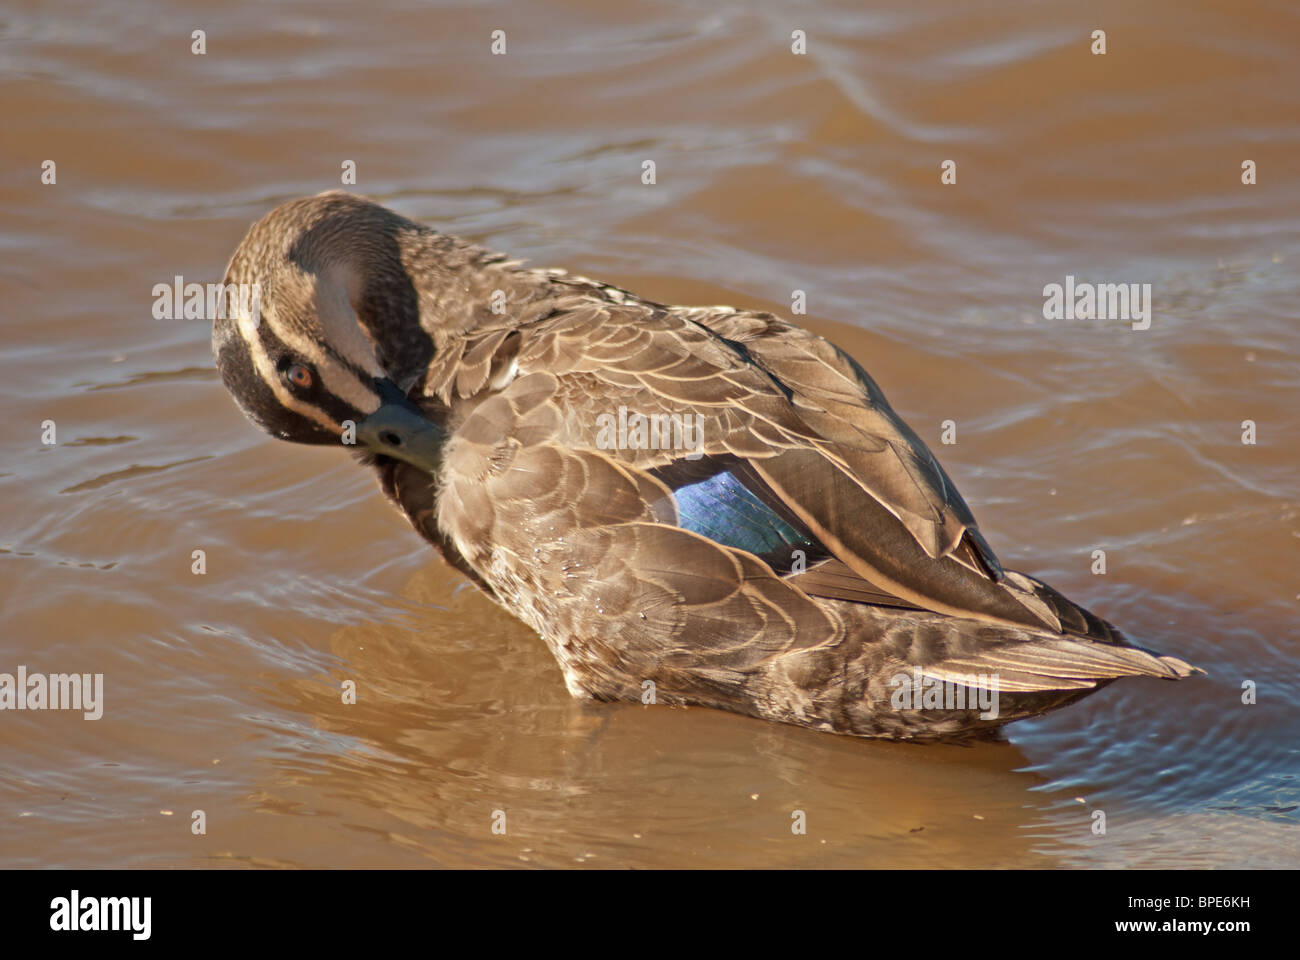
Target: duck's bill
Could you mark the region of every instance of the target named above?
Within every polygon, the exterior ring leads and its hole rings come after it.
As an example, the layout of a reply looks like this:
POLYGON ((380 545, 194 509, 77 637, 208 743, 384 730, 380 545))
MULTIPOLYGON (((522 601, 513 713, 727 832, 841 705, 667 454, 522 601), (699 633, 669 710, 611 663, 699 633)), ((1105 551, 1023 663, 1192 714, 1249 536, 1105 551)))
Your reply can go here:
POLYGON ((389 383, 380 385, 384 401, 378 409, 356 425, 356 444, 372 452, 401 460, 432 473, 438 470, 446 437, 442 428, 431 420, 393 385, 389 383))

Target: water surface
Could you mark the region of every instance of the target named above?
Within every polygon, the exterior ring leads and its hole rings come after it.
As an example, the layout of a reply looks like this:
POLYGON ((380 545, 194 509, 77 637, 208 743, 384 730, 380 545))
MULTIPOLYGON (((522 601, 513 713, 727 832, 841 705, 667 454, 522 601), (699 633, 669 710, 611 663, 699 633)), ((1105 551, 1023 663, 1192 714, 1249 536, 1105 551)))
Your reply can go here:
POLYGON ((105 714, 0 713, 0 866, 866 866, 1293 866, 1300 861, 1300 478, 1300 335, 1297 9, 1282 3, 1004 4, 652 2, 227 4, 16 1, 0 14, 5 129, 0 184, 0 397, 0 671, 103 672, 105 714), (668 303, 723 303, 789 312, 793 290, 807 293, 807 324, 856 355, 948 468, 1004 563, 1038 575, 1151 646, 1209 670, 1195 682, 1123 681, 1053 716, 1011 726, 1007 743, 920 747, 835 737, 705 710, 574 703, 543 644, 429 552, 347 456, 274 442, 244 420, 215 378, 205 322, 154 320, 152 287, 176 277, 215 282, 248 224, 281 200, 334 187, 350 159, 361 191, 412 217, 545 265, 564 266, 668 303), (1065 279, 1153 285, 1153 322, 1043 319, 1043 289, 1065 279), (1107 29, 1108 54, 1088 52, 1095 28, 1107 29), (808 835, 791 835, 794 809, 807 812, 808 835), (358 683, 359 703, 340 703, 342 681, 358 683), (507 811, 508 834, 492 835, 492 811, 507 811), (190 834, 191 811, 207 814, 206 836, 190 834), (507 55, 489 53, 495 29, 506 30, 507 55), (944 160, 957 161, 957 184, 939 183, 944 160), (56 421, 58 445, 40 443, 44 420, 56 421), (807 33, 808 54, 790 53, 794 29, 807 33), (657 184, 641 184, 642 161, 656 161, 657 184), (191 54, 193 30, 206 30, 206 55, 191 54), (58 182, 41 184, 41 162, 53 159, 58 182), (1258 184, 1240 183, 1246 159, 1257 163, 1258 184))

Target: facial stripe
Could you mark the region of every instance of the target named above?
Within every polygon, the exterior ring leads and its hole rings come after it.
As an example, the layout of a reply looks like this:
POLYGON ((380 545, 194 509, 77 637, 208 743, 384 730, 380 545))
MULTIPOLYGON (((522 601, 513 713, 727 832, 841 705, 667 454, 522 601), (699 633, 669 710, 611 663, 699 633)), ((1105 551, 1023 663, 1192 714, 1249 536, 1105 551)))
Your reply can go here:
POLYGON ((297 273, 280 277, 275 286, 311 291, 312 306, 316 307, 313 325, 299 325, 293 316, 281 316, 271 308, 273 288, 265 289, 260 313, 240 310, 235 326, 248 354, 248 363, 279 405, 337 436, 341 431, 340 424, 347 419, 359 422, 383 404, 374 382, 386 376, 353 308, 343 276, 322 277, 297 273), (310 365, 316 375, 315 389, 306 394, 293 391, 282 379, 286 356, 310 365))
MULTIPOLYGON (((334 423, 341 423, 345 420, 351 420, 358 423, 374 410, 355 407, 332 394, 323 392, 312 399, 311 404, 326 413, 334 423)), ((374 403, 374 409, 378 409, 379 403, 377 399, 374 403)))
POLYGON ((373 413, 380 405, 380 397, 369 385, 373 378, 360 379, 349 365, 331 356, 327 356, 314 361, 323 386, 328 394, 341 400, 353 409, 363 414, 373 413))
POLYGON ((308 336, 287 324, 275 326, 274 330, 264 329, 263 333, 277 338, 294 355, 309 362, 316 368, 325 392, 341 399, 354 410, 367 415, 379 407, 380 399, 370 385, 386 375, 375 359, 373 348, 363 335, 358 319, 339 286, 334 283, 315 283, 315 300, 317 319, 323 329, 323 337, 308 336))
MULTIPOLYGON (((275 436, 292 440, 291 431, 310 431, 321 435, 313 442, 323 442, 334 434, 280 404, 271 387, 258 374, 249 352, 247 343, 238 332, 234 318, 230 322, 221 324, 223 332, 215 353, 223 381, 240 407, 249 418, 275 436)), ((304 434, 300 439, 308 441, 304 434)))
POLYGON ((293 395, 281 381, 279 373, 268 349, 266 341, 276 341, 279 337, 270 331, 268 324, 260 322, 248 313, 241 311, 237 321, 237 328, 260 380, 271 390, 281 405, 314 422, 330 432, 341 436, 342 430, 337 421, 320 408, 293 395))

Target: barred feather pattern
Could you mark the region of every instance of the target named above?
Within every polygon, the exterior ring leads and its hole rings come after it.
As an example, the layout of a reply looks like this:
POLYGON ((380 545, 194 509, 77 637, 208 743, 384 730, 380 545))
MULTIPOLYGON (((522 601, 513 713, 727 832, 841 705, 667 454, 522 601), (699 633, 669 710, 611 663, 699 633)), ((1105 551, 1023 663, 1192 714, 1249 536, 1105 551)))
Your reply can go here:
MULTIPOLYGON (((770 313, 656 304, 615 287, 554 270, 536 270, 406 220, 367 201, 337 193, 286 204, 255 227, 232 263, 227 279, 291 276, 279 289, 310 288, 332 270, 347 279, 358 321, 390 376, 448 435, 437 476, 398 460, 367 456, 388 496, 433 547, 546 641, 573 696, 603 700, 640 699, 650 681, 657 702, 698 704, 844 734, 911 739, 972 736, 1077 699, 1122 676, 1182 679, 1198 669, 1131 644, 1118 629, 1032 577, 1003 568, 947 474, 861 366, 829 342, 770 313), (700 533, 671 480, 720 473, 747 490, 747 509, 769 510, 775 529, 814 548, 806 563, 780 560, 700 533), (899 675, 1000 694, 996 718, 968 708, 899 709, 895 701, 899 675), (608 425, 623 409, 645 418, 693 418, 701 427, 693 447, 608 441, 608 425)), ((277 304, 272 317, 298 317, 306 307, 277 304)))

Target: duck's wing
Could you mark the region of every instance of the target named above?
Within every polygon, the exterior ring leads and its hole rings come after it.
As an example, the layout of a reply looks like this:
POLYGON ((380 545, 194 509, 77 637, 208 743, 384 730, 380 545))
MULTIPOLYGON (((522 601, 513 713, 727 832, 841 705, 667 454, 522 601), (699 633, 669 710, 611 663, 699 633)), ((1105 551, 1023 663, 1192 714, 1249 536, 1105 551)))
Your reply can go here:
POLYGON ((926 445, 889 405, 878 385, 854 359, 825 339, 769 314, 717 308, 672 308, 727 340, 742 345, 758 364, 798 398, 801 414, 811 405, 818 409, 803 416, 814 428, 833 439, 843 460, 830 469, 816 464, 805 449, 754 464, 754 469, 789 502, 798 502, 812 529, 843 545, 827 563, 811 569, 798 581, 810 593, 874 602, 854 576, 892 592, 899 603, 977 619, 1003 620, 1114 642, 1119 634, 1113 627, 1030 576, 1004 570, 958 490, 926 445), (819 495, 818 484, 829 482, 829 490, 819 495))
MULTIPOLYGON (((1047 588, 1008 570, 996 581, 973 544, 963 563, 957 546, 935 558, 859 475, 877 480, 871 464, 900 459, 889 440, 862 428, 884 417, 867 388, 828 382, 846 401, 818 397, 754 339, 734 341, 679 313, 644 304, 596 303, 585 296, 554 301, 533 321, 443 344, 441 364, 432 365, 421 402, 448 413, 451 432, 436 492, 427 474, 401 463, 386 487, 420 530, 459 567, 490 581, 498 600, 549 640, 573 690, 604 697, 638 697, 637 678, 651 678, 693 701, 756 710, 736 686, 775 670, 814 700, 867 696, 844 677, 877 678, 897 665, 915 666, 934 677, 978 683, 980 676, 1003 670, 1020 691, 1091 688, 1097 679, 1132 673, 1174 677, 1191 668, 1122 645, 1078 611, 1074 633, 1103 641, 1094 644, 1063 636, 1055 609, 1078 610, 1047 588), (623 414, 705 417, 701 442, 687 450, 604 443, 601 424, 618 418, 623 414)), ((970 529, 948 497, 933 493, 935 526, 963 525, 961 543, 970 529)))
MULTIPOLYGON (((1035 580, 1002 568, 954 486, 922 441, 891 409, 877 385, 854 361, 823 339, 769 315, 717 309, 670 308, 628 299, 607 289, 563 294, 525 306, 523 319, 468 336, 432 365, 424 392, 446 404, 532 373, 546 374, 546 400, 563 420, 562 441, 571 449, 586 449, 633 469, 651 471, 674 493, 683 526, 693 529, 680 478, 670 475, 699 458, 716 474, 719 468, 795 531, 781 544, 794 553, 806 539, 816 550, 802 573, 797 562, 775 566, 809 594, 921 608, 955 616, 1047 629, 1116 642, 1114 629, 1035 580), (689 459, 680 449, 638 449, 602 442, 601 431, 621 410, 645 417, 699 417, 704 425, 689 459)), ((710 496, 696 489, 701 513, 717 512, 732 491, 710 496)))
POLYGON ((800 578, 807 592, 855 600, 855 574, 874 584, 887 583, 901 602, 946 613, 996 621, 1000 619, 1110 643, 1128 643, 1116 628, 1037 579, 1016 571, 1004 570, 951 479, 916 433, 892 410, 878 385, 852 357, 821 337, 769 314, 714 308, 684 308, 681 313, 729 341, 742 344, 759 365, 799 397, 822 408, 807 420, 834 437, 847 425, 866 440, 856 458, 846 458, 851 469, 817 470, 804 452, 755 465, 755 469, 783 487, 786 499, 802 502, 815 528, 842 542, 849 556, 841 555, 800 578), (817 485, 824 479, 831 481, 831 494, 818 496, 817 485), (862 500, 861 490, 890 515, 862 500), (900 526, 912 535, 913 544, 898 531, 900 526), (850 531, 849 539, 837 535, 842 528, 850 531), (852 514, 864 505, 856 525, 852 514))

